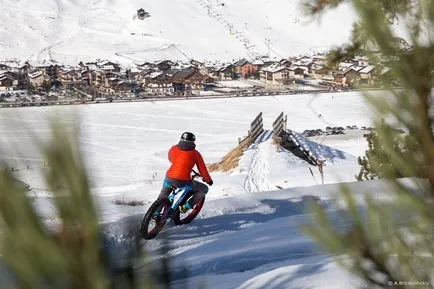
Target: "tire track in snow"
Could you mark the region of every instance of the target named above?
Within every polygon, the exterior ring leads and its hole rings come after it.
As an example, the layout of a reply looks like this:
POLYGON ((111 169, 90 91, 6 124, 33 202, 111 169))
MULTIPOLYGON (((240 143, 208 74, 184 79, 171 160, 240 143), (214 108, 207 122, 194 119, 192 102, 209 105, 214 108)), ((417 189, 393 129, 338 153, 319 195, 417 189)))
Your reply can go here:
POLYGON ((268 145, 263 148, 260 147, 260 144, 264 142, 270 138, 272 133, 272 132, 267 130, 263 132, 251 146, 250 148, 255 150, 249 164, 248 171, 244 184, 244 188, 246 192, 250 193, 270 190, 271 186, 268 180, 269 168, 266 160, 269 158, 269 149, 268 145))

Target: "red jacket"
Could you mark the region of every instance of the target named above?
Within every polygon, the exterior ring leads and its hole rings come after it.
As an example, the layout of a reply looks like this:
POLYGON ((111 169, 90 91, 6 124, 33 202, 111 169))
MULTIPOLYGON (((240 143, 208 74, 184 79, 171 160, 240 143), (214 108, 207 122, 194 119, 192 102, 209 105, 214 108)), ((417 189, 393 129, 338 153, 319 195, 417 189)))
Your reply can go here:
POLYGON ((172 164, 166 174, 169 177, 174 179, 187 181, 191 180, 191 173, 194 166, 196 165, 205 182, 210 182, 211 178, 208 171, 203 159, 200 153, 196 149, 188 150, 182 150, 175 145, 169 151, 168 156, 169 160, 172 164))

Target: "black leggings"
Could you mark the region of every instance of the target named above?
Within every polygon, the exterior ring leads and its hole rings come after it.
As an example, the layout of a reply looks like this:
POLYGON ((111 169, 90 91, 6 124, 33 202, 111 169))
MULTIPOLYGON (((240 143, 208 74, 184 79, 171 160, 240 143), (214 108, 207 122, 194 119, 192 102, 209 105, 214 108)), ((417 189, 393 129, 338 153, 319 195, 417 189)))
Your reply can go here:
POLYGON ((205 196, 208 191, 208 186, 200 182, 196 181, 186 181, 178 180, 167 177, 165 179, 165 183, 158 197, 161 198, 165 197, 167 198, 168 197, 172 190, 168 185, 173 186, 179 188, 183 186, 188 185, 192 188, 193 196, 188 202, 191 206, 192 207, 198 203, 201 199, 205 197, 205 196))

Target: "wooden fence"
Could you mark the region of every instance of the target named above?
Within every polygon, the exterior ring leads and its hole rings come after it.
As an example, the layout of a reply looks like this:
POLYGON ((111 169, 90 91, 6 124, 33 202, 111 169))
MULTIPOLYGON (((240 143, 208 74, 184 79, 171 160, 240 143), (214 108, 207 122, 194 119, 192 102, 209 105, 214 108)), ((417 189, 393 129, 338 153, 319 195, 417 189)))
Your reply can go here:
POLYGON ((244 139, 239 139, 239 144, 243 144, 247 146, 253 143, 262 133, 264 131, 263 124, 262 112, 260 112, 257 116, 252 122, 250 126, 247 137, 243 138, 244 139))
POLYGON ((273 123, 272 125, 273 133, 273 138, 276 139, 282 136, 283 133, 286 128, 287 120, 287 116, 282 112, 276 119, 273 123))

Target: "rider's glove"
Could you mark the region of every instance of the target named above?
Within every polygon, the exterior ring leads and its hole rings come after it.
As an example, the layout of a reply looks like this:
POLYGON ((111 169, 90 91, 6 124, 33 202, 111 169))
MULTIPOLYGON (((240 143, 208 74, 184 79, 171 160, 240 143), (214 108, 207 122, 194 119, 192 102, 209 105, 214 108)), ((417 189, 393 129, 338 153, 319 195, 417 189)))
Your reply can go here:
POLYGON ((213 185, 213 181, 211 178, 210 180, 206 182, 209 186, 212 186, 213 185))

